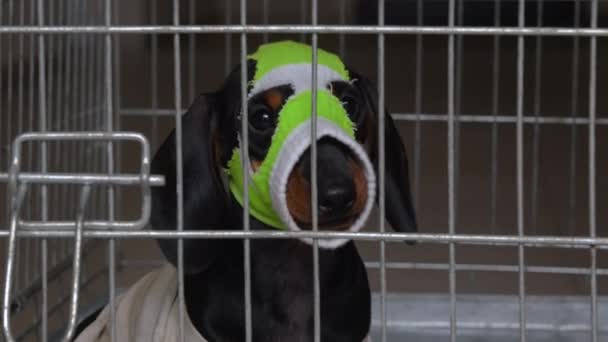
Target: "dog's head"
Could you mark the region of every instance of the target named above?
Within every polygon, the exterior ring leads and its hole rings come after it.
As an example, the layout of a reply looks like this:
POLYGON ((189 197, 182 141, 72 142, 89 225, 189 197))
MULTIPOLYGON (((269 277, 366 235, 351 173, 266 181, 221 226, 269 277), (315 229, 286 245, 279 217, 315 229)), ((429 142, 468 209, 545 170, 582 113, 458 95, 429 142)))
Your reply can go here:
MULTIPOLYGON (((200 95, 182 118, 183 192, 184 209, 183 216, 184 229, 229 229, 235 215, 232 197, 242 204, 243 175, 249 174, 250 213, 254 218, 268 226, 280 229, 310 229, 312 224, 310 131, 311 105, 311 51, 309 46, 292 42, 281 42, 262 46, 248 61, 247 115, 242 115, 240 74, 242 66, 235 68, 218 92, 200 95), (243 135, 241 129, 244 117, 247 117, 249 163, 243 170, 240 146, 243 135)), ((368 79, 347 67, 334 55, 319 49, 317 80, 317 168, 318 222, 320 230, 351 230, 360 228, 376 198, 374 173, 378 173, 378 107, 376 90, 368 79)), ((398 132, 390 116, 387 112, 385 116, 385 153, 386 217, 395 231, 416 232, 416 221, 410 195, 407 157, 398 132)), ((157 229, 174 229, 177 221, 175 133, 171 133, 152 161, 152 172, 166 176, 166 187, 153 189, 152 225, 157 229)), ((192 269, 198 269, 196 241, 188 240, 184 242, 185 264, 192 269)), ((175 261, 175 241, 164 240, 159 244, 170 261, 175 261)), ((326 247, 338 247, 343 240, 319 244, 326 247)))

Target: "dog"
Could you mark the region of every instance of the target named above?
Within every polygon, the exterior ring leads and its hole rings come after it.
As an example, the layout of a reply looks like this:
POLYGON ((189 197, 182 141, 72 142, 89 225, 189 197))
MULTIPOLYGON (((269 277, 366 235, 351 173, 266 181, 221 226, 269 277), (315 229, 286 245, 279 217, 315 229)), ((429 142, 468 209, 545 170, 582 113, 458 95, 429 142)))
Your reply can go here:
MULTIPOLYGON (((301 74, 283 71, 266 87, 256 89, 256 74, 268 64, 250 56, 246 64, 235 67, 218 91, 199 95, 182 118, 183 230, 243 230, 243 202, 226 182, 235 171, 229 168, 242 141, 241 67, 247 68, 249 151, 251 173, 259 170, 268 156, 283 107, 288 105, 298 91, 295 83, 310 87, 311 82, 300 82, 311 74, 311 61, 299 63, 301 74)), ((251 280, 251 309, 253 341, 265 342, 286 341, 312 341, 314 334, 313 276, 312 249, 309 241, 293 239, 256 239, 250 240, 251 280)), ((234 239, 197 239, 183 239, 184 292, 187 317, 200 336, 210 342, 240 342, 245 340, 244 257, 243 241, 234 239)), ((330 101, 337 100, 352 122, 355 141, 371 162, 374 172, 378 173, 378 125, 385 124, 385 153, 386 219, 397 232, 416 232, 417 225, 410 192, 407 156, 396 126, 387 111, 383 124, 379 122, 377 92, 370 80, 349 67, 343 66, 350 80, 329 78, 319 65, 320 92, 330 101)), ((335 342, 361 342, 369 337, 371 317, 371 296, 365 266, 352 240, 324 246, 320 238, 319 263, 321 340, 335 342)), ((330 137, 321 137, 317 142, 318 230, 347 231, 369 201, 377 201, 377 196, 366 188, 365 167, 341 141, 330 137)), ((151 173, 165 176, 165 186, 153 188, 151 226, 158 230, 177 229, 176 175, 177 169, 176 134, 173 130, 160 147, 151 163, 151 173)), ((312 230, 311 185, 311 151, 307 147, 298 157, 286 181, 286 207, 300 230, 312 230)), ((160 249, 171 265, 178 265, 177 239, 158 239, 160 249)), ((251 214, 250 229, 256 231, 278 229, 262 216, 251 214)), ((289 47, 289 56, 299 49, 310 56, 310 46, 292 42, 278 42, 289 47)), ((322 50, 318 50, 333 61, 340 59, 322 50)), ((311 112, 301 114, 310 118, 311 112)))

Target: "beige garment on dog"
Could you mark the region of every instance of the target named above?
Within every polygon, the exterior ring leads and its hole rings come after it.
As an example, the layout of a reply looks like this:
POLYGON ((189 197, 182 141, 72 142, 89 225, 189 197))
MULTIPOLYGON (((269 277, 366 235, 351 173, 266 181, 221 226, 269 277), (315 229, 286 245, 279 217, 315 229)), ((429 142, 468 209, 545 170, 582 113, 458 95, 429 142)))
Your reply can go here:
MULTIPOLYGON (((136 283, 125 293, 116 298, 115 304, 116 332, 117 342, 175 342, 178 336, 179 326, 178 312, 179 308, 177 294, 177 273, 175 268, 168 264, 146 275, 136 283)), ((75 342, 111 342, 109 305, 105 307, 94 322, 81 333, 75 342)), ((184 314, 184 340, 190 342, 207 342, 193 326, 187 314, 184 314)))
MULTIPOLYGON (((127 292, 117 297, 115 301, 115 310, 117 342, 173 342, 177 340, 179 328, 177 288, 177 271, 172 265, 168 264, 159 269, 147 274, 130 288, 127 292)), ((106 306, 93 323, 86 328, 74 342, 111 342, 109 306, 106 306)), ((184 340, 188 342, 207 342, 194 327, 186 313, 184 319, 184 340)), ((372 342, 368 336, 363 342, 372 342)))

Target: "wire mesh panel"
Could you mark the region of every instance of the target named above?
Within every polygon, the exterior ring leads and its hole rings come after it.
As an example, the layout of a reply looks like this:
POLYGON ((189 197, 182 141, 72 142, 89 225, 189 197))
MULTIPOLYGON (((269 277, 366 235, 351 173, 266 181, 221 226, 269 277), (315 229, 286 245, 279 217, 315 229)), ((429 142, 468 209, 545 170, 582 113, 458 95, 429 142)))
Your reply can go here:
MULTIPOLYGON (((608 132, 606 58, 608 5, 605 1, 441 0, 319 1, 315 0, 135 1, 0 1, 0 191, 7 194, 0 202, 0 232, 7 247, 7 299, 11 330, 16 339, 42 341, 59 337, 100 303, 113 305, 116 294, 165 261, 155 246, 155 238, 178 239, 178 278, 183 280, 183 238, 244 239, 245 340, 253 341, 251 298, 251 239, 313 237, 314 341, 321 340, 321 326, 318 241, 338 236, 355 239, 366 266, 373 295, 372 338, 381 341, 507 340, 534 341, 601 341, 608 338, 607 269, 608 180, 600 176, 608 172, 608 132), (176 169, 177 231, 152 231, 146 225, 149 214, 149 187, 163 185, 163 178, 148 174, 148 160, 172 128, 181 137, 181 115, 199 93, 216 90, 236 64, 243 64, 260 43, 287 39, 307 42, 313 47, 312 80, 317 78, 318 48, 333 51, 378 85, 380 123, 387 114, 395 120, 409 156, 413 197, 419 222, 418 234, 395 233, 385 221, 384 139, 379 139, 378 206, 362 233, 320 232, 315 218, 310 232, 262 232, 250 230, 247 176, 244 180, 244 220, 238 232, 183 229, 183 169, 176 169), (415 246, 403 245, 403 241, 419 241, 415 246)), ((247 116, 247 68, 240 69, 243 114, 247 116)), ((186 316, 182 281, 178 282, 181 332, 186 316)), ((318 180, 315 143, 311 144, 311 184, 318 180)), ((248 128, 244 119, 241 154, 248 161, 248 128)), ((176 139, 177 166, 182 164, 181 139, 176 139)), ((316 90, 312 90, 312 121, 316 122, 316 90)), ((316 186, 311 186, 314 219, 317 206, 316 186)), ((384 125, 379 125, 378 136, 385 137, 384 125)), ((314 123, 310 135, 318 134, 314 123)))
MULTIPOLYGON (((99 38, 91 35, 58 35, 51 37, 23 33, 2 35, 0 52, 1 88, 0 140, 2 145, 0 176, 4 182, 0 185, 8 197, 3 203, 0 216, 8 219, 3 221, 3 229, 7 229, 12 215, 11 208, 14 198, 11 198, 9 170, 15 155, 11 152, 17 136, 25 132, 92 131, 101 129, 105 125, 102 77, 103 73, 102 46, 99 38)), ((68 306, 73 250, 72 241, 59 239, 19 238, 16 242, 14 256, 13 290, 9 311, 18 321, 14 335, 26 340, 44 340, 50 331, 48 323, 63 325, 68 306)), ((71 140, 24 144, 21 152, 18 182, 28 185, 20 206, 19 219, 26 221, 34 222, 75 221, 78 209, 79 187, 62 184, 61 180, 47 181, 46 173, 98 173, 107 163, 107 157, 103 152, 104 145, 71 140), (37 179, 22 179, 28 174, 37 179)), ((102 23, 100 2, 58 1, 53 3, 32 1, 1 1, 0 6, 0 24, 4 27, 79 25, 102 23)), ((105 190, 95 189, 88 198, 92 204, 86 214, 91 218, 105 218, 107 214, 105 190)), ((99 267, 83 271, 82 282, 87 285, 101 274, 99 267)), ((85 258, 99 250, 99 243, 86 241, 85 258)))

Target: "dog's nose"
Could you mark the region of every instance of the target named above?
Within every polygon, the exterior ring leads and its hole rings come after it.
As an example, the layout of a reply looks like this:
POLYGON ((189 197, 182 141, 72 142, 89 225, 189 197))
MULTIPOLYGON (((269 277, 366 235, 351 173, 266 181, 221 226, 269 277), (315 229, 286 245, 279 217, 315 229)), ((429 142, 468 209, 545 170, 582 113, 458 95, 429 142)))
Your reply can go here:
MULTIPOLYGON (((318 213, 321 221, 330 221, 343 218, 354 206, 357 199, 357 192, 353 176, 352 165, 350 153, 344 146, 333 139, 324 137, 318 142, 317 167, 317 200, 319 212, 318 213)), ((303 155, 300 164, 301 172, 306 181, 311 182, 310 174, 311 164, 310 150, 303 155)))
POLYGON ((348 212, 354 205, 356 193, 354 184, 347 184, 353 182, 343 182, 335 184, 330 184, 323 187, 319 186, 318 199, 319 211, 321 215, 328 216, 340 216, 348 213, 348 212))

